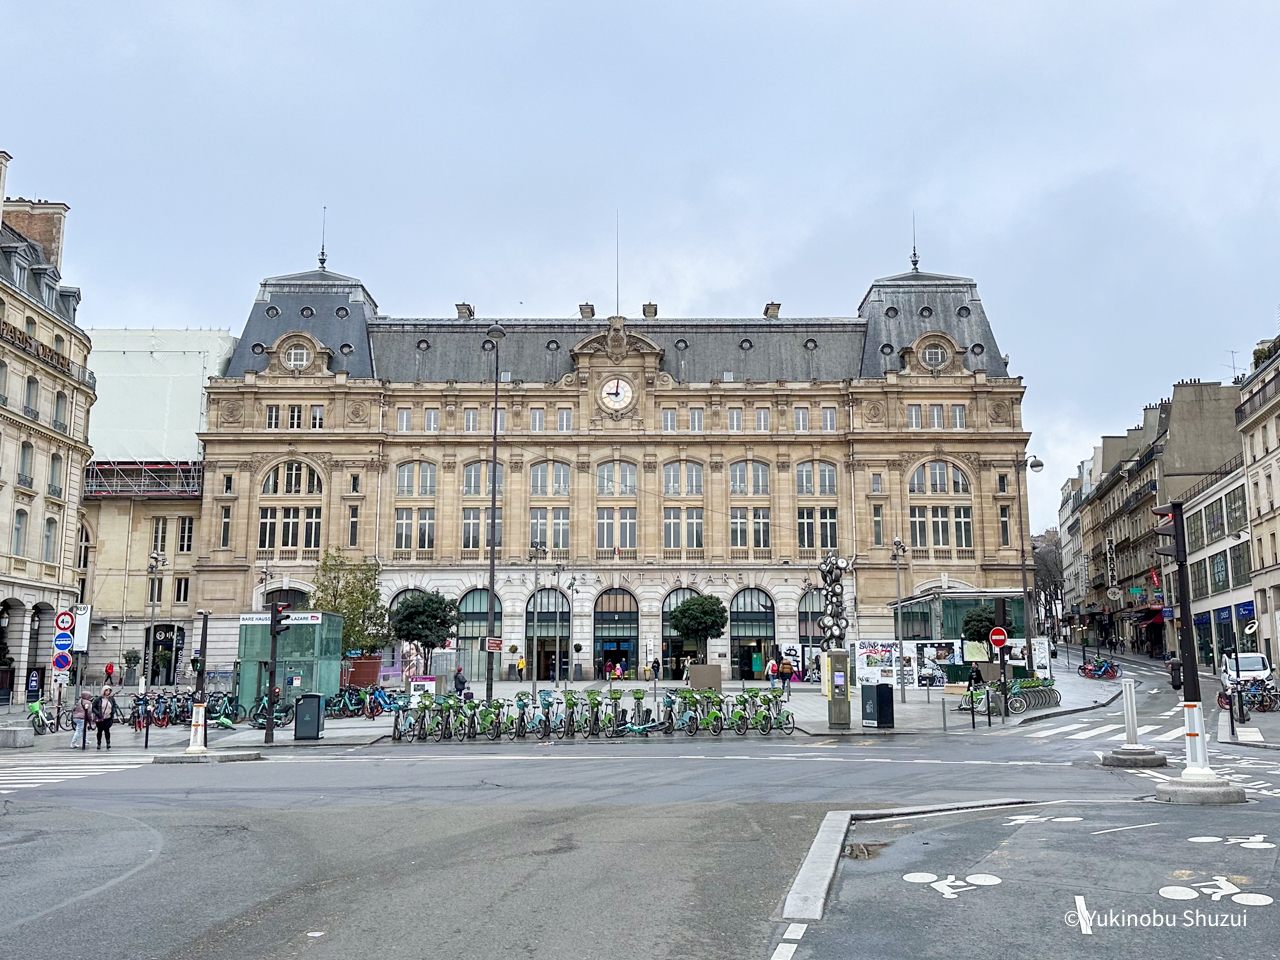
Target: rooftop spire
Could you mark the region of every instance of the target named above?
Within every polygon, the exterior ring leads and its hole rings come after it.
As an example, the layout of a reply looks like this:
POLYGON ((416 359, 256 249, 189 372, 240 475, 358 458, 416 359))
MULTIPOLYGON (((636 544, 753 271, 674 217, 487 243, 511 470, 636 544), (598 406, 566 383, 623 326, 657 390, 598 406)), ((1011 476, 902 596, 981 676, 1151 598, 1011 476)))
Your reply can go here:
POLYGON ((912 272, 918 272, 918 267, 919 259, 916 247, 916 231, 915 214, 913 210, 912 219, 912 231, 913 237, 912 252, 910 260, 912 267, 912 272))
POLYGON ((326 269, 325 236, 327 217, 327 206, 322 206, 322 241, 318 259, 319 263, 319 267, 322 271, 326 269))

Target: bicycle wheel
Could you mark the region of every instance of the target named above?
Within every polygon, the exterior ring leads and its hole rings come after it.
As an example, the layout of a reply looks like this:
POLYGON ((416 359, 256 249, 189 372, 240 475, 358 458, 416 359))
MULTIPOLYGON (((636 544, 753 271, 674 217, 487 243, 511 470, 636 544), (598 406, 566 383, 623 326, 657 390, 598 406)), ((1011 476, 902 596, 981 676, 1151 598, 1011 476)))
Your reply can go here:
POLYGON ((1077 667, 1077 674, 1082 677, 1087 677, 1087 672, 1086 667, 1083 663, 1077 667))
POLYGON ((689 737, 694 737, 698 732, 699 722, 697 716, 693 714, 689 714, 686 718, 684 730, 689 737))
POLYGON ((745 713, 741 715, 733 726, 735 733, 740 736, 746 735, 749 725, 749 719, 745 713))
POLYGON ((759 730, 762 735, 769 735, 772 729, 772 717, 767 711, 761 711, 759 723, 759 730))
POLYGON ((788 711, 780 719, 780 728, 783 733, 788 736, 792 735, 796 728, 796 724, 794 715, 788 711))
POLYGON ((1217 703, 1220 709, 1229 709, 1231 706, 1231 697, 1229 693, 1225 691, 1220 691, 1217 695, 1217 703))
POLYGON ((538 740, 545 740, 550 736, 551 730, 549 722, 545 716, 539 716, 536 721, 535 726, 535 735, 538 740))
POLYGON ((232 719, 234 723, 244 722, 247 718, 247 708, 242 704, 236 703, 232 719))
POLYGON ((713 736, 719 737, 724 732, 724 722, 723 717, 717 714, 712 720, 710 729, 713 736))
POLYGON ((1008 699, 1008 707, 1011 714, 1020 714, 1026 711, 1028 706, 1026 699, 1018 694, 1008 699))
POLYGON ((36 735, 43 735, 46 731, 47 726, 44 718, 40 713, 31 714, 31 724, 36 735))
POLYGON ((485 731, 486 736, 490 741, 494 741, 500 738, 502 734, 502 729, 500 719, 495 715, 491 720, 485 731))
POLYGON ((73 730, 75 725, 71 709, 64 708, 59 715, 59 724, 62 730, 69 732, 73 730))

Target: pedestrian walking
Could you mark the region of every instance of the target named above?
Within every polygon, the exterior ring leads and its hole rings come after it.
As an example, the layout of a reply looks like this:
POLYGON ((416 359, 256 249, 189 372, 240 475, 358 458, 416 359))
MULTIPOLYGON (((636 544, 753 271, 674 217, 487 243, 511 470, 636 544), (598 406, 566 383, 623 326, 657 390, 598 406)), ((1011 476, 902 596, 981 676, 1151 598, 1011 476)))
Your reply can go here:
POLYGON ((467 687, 467 680, 461 666, 456 668, 453 683, 456 694, 461 695, 467 687))
POLYGON ((771 690, 776 689, 778 673, 778 662, 771 657, 766 666, 765 671, 771 690))
POLYGON ((778 667, 778 675, 780 679, 782 689, 785 694, 788 701, 791 699, 791 683, 794 672, 794 668, 789 658, 784 657, 778 667))
POLYGON ((523 682, 526 663, 524 656, 522 654, 517 662, 517 671, 519 680, 523 682))
POLYGON ((97 749, 101 750, 104 737, 109 752, 111 745, 110 730, 118 714, 118 710, 112 689, 109 685, 104 685, 101 694, 91 702, 91 714, 96 730, 97 749))
POLYGON ((84 735, 84 727, 92 711, 93 695, 87 690, 82 690, 72 711, 73 723, 73 733, 69 746, 74 749, 82 744, 84 735))
POLYGON ((594 676, 597 681, 603 678, 603 662, 601 659, 597 658, 594 663, 594 676))
POLYGON ((627 661, 625 657, 621 660, 619 665, 622 677, 625 677, 627 670, 627 661))
POLYGON ((612 680, 614 676, 614 666, 611 659, 606 659, 604 662, 604 673, 606 679, 612 680))
POLYGON ((620 663, 614 667, 614 679, 621 681, 624 676, 624 672, 620 663))
POLYGON ((660 678, 661 664, 659 658, 655 657, 651 665, 653 678, 656 680, 660 678))
POLYGON ((108 686, 113 683, 114 664, 112 662, 108 662, 105 666, 105 682, 108 686))

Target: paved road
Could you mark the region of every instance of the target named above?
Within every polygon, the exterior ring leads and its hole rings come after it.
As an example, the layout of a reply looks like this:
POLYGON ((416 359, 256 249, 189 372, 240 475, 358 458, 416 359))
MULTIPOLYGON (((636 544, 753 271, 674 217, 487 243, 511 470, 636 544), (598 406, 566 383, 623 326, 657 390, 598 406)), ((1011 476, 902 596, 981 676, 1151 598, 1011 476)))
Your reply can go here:
MULTIPOLYGON (((782 901, 826 813, 833 809, 1016 796, 1039 800, 1130 801, 1153 793, 1152 780, 1098 766, 1096 739, 1028 738, 1033 725, 976 737, 746 738, 527 743, 425 744, 276 751, 262 762, 211 766, 135 765, 131 752, 112 759, 121 769, 73 768, 63 757, 0 759, 0 783, 22 783, 0 801, 0 942, 35 942, 54 956, 201 958, 345 957, 371 950, 384 957, 729 958, 772 957, 787 926, 778 923, 782 901)), ((1160 806, 1162 822, 1185 822, 1206 833, 1243 829, 1241 817, 1267 822, 1254 832, 1279 834, 1277 800, 1258 787, 1259 802, 1241 811, 1201 813, 1160 806)), ((797 945, 816 957, 853 955, 840 934, 858 912, 842 913, 850 878, 840 875, 832 922, 814 927, 797 945)), ((1221 757, 1224 771, 1280 787, 1280 768, 1247 767, 1253 759, 1239 753, 1221 757)), ((1018 868, 1030 875, 1056 868, 1059 855, 1028 842, 1018 868)), ((889 902, 920 892, 900 879, 903 871, 870 881, 889 902)), ((1099 846, 1074 834, 1063 841, 1082 859, 1098 855, 1099 846)), ((955 872, 933 860, 913 872, 955 872)), ((1144 716, 1170 707, 1155 694, 1144 716)), ((956 862, 981 863, 977 846, 956 862)), ((1025 896, 1011 881, 999 896, 1025 896)), ((1103 863, 1123 847, 1106 846, 1103 863)), ((906 937, 903 916, 891 924, 906 937)))

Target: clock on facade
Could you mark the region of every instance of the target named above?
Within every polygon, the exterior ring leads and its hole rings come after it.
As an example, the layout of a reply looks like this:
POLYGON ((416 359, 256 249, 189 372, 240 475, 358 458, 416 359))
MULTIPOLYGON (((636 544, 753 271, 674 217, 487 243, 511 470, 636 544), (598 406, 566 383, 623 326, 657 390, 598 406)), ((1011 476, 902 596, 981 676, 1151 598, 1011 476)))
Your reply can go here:
POLYGON ((634 388, 630 382, 619 377, 607 378, 601 388, 600 403, 605 409, 615 412, 619 412, 630 406, 634 398, 634 388))

